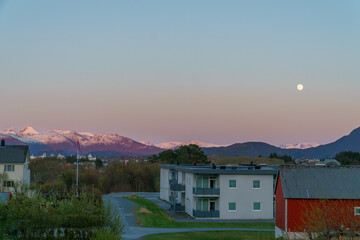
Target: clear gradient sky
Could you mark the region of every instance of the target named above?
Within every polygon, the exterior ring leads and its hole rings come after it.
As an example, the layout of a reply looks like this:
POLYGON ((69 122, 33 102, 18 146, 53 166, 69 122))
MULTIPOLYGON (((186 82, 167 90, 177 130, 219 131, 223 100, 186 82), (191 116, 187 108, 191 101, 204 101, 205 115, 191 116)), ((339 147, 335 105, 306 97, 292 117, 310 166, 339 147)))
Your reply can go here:
POLYGON ((249 141, 264 141, 276 145, 283 143, 311 142, 326 143, 334 140, 360 125, 360 1, 336 1, 326 0, 312 1, 207 1, 197 0, 167 1, 104 1, 80 0, 74 1, 22 0, 0 1, 0 128, 32 126, 40 130, 59 128, 72 130, 116 133, 138 140, 149 140, 153 142, 199 140, 224 144, 249 141), (304 84, 304 90, 300 92, 295 89, 298 83, 304 84))

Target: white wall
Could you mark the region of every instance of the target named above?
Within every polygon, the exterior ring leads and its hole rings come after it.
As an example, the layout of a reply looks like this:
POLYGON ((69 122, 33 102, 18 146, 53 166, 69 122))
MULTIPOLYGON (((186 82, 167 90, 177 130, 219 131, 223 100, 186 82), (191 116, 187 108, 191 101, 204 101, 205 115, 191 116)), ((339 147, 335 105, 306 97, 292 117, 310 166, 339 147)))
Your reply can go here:
POLYGON ((273 175, 220 175, 220 209, 220 219, 273 219, 273 175), (261 211, 253 211, 253 202, 261 202, 261 211), (229 183, 230 178, 236 180, 236 189, 229 189, 229 183), (253 180, 260 180, 261 189, 253 189, 253 180), (236 202, 236 211, 229 211, 228 206, 229 202, 236 202))
POLYGON ((169 201, 169 193, 170 189, 169 182, 169 169, 160 168, 160 199, 167 201, 169 201))
POLYGON ((29 186, 30 184, 30 170, 28 166, 29 162, 29 157, 28 155, 24 164, 23 171, 23 183, 29 186))
POLYGON ((185 211, 188 215, 193 216, 193 209, 195 209, 194 204, 193 190, 194 182, 194 175, 191 173, 186 173, 185 176, 185 211))
MULTIPOLYGON (((29 170, 25 171, 24 169, 24 165, 22 164, 0 164, 0 173, 2 174, 6 173, 7 177, 7 181, 14 181, 14 185, 20 187, 20 186, 16 184, 22 184, 24 183, 29 184, 26 182, 24 182, 24 173, 28 174, 29 175, 25 175, 27 181, 30 183, 30 172, 29 170), (7 165, 14 165, 14 171, 4 171, 4 166, 7 165)), ((15 190, 14 188, 5 188, 2 190, 7 191, 11 191, 11 192, 15 190)), ((1 182, 0 185, 1 186, 3 187, 3 182, 1 182)))
POLYGON ((12 180, 16 182, 23 182, 24 169, 24 165, 22 164, 0 164, 0 173, 3 174, 4 172, 4 166, 7 165, 14 165, 14 171, 6 171, 5 173, 7 174, 9 182, 11 180, 12 180))

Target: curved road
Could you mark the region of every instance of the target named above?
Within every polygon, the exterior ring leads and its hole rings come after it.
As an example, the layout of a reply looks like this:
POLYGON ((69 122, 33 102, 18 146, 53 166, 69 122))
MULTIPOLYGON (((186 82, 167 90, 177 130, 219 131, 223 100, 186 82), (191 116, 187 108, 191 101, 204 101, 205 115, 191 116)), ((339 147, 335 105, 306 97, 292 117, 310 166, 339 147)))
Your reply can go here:
MULTIPOLYGON (((134 211, 137 205, 134 203, 123 198, 122 197, 130 195, 132 193, 112 193, 114 194, 103 195, 104 202, 109 204, 113 207, 118 209, 121 216, 121 220, 124 226, 123 232, 123 239, 139 239, 145 235, 161 233, 189 232, 196 231, 218 231, 227 230, 250 231, 275 231, 271 229, 255 229, 233 228, 150 228, 138 227, 136 224, 136 217, 134 211)), ((155 202, 158 201, 159 193, 135 193, 139 196, 144 197, 155 202)))

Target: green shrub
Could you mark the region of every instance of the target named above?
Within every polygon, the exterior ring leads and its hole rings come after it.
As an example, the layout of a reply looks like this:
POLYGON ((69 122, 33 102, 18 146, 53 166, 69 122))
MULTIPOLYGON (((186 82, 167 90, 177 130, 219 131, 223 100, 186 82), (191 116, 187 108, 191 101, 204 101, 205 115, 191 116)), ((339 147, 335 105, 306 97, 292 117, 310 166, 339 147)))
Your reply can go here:
POLYGON ((121 239, 118 235, 113 232, 103 229, 99 229, 101 230, 96 230, 94 235, 96 235, 90 239, 92 240, 117 240, 121 239))
POLYGON ((33 197, 23 194, 16 194, 7 205, 0 204, 0 239, 89 239, 96 237, 96 232, 105 232, 114 234, 116 236, 120 236, 122 232, 122 227, 118 211, 110 209, 110 205, 104 206, 102 201, 88 195, 82 194, 77 198, 73 195, 69 195, 65 196, 61 199, 54 197, 45 198, 43 195, 39 194, 33 197))

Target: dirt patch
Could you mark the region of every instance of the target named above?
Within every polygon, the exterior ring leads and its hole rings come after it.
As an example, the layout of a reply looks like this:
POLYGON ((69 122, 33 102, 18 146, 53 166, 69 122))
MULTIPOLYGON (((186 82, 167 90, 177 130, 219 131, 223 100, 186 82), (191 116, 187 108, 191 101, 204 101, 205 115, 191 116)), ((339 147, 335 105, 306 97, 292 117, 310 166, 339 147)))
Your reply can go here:
POLYGON ((152 212, 147 209, 142 207, 141 209, 140 207, 139 213, 153 214, 152 213, 152 212))
POLYGON ((129 198, 136 199, 137 197, 138 196, 134 193, 131 194, 127 197, 129 198))

